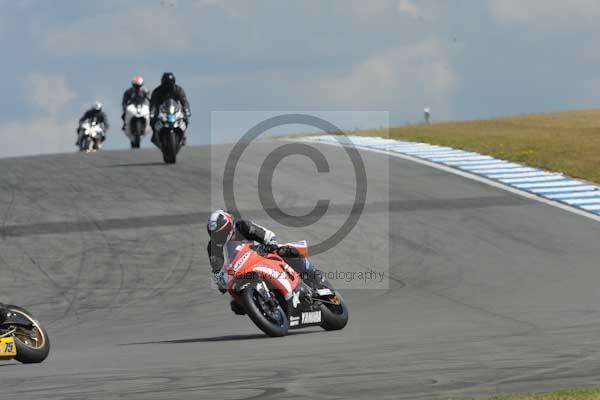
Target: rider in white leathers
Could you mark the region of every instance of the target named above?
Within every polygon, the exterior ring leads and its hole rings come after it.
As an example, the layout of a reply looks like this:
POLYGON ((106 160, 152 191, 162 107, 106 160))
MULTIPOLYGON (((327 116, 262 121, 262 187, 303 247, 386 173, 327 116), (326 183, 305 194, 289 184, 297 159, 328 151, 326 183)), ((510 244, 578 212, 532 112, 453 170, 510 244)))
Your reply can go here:
POLYGON ((87 120, 96 119, 97 123, 101 126, 103 134, 101 138, 101 142, 104 142, 106 138, 106 134, 109 128, 109 126, 106 114, 102 110, 103 107, 101 102, 95 102, 90 109, 87 110, 80 119, 77 131, 78 139, 77 137, 76 145, 79 146, 81 142, 83 132, 81 128, 82 123, 87 120))
POLYGON ((133 78, 131 82, 131 87, 126 90, 123 95, 122 104, 122 113, 121 117, 123 121, 123 125, 122 130, 125 130, 125 113, 126 107, 134 101, 137 97, 141 97, 145 100, 150 101, 150 95, 148 89, 144 87, 144 79, 138 75, 133 78))

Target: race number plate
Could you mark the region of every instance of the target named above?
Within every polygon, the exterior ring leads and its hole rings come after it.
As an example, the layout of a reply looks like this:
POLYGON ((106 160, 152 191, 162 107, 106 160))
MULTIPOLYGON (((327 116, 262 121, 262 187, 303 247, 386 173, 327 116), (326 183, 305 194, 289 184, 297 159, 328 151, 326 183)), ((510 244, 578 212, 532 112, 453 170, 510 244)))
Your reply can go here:
POLYGON ((0 359, 8 358, 12 358, 17 355, 16 354, 16 348, 14 340, 15 339, 11 337, 8 337, 4 338, 0 338, 0 359))

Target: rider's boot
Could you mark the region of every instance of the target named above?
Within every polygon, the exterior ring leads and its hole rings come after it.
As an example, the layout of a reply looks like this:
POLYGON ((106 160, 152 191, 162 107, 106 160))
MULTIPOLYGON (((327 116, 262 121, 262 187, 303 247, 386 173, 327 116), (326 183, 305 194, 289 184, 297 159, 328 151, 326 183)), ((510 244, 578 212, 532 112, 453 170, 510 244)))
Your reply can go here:
POLYGON ((304 281, 313 289, 316 290, 322 288, 325 284, 325 277, 322 271, 318 270, 314 266, 307 272, 306 276, 303 276, 304 281))
POLYGON ((244 315, 246 314, 244 309, 243 306, 234 300, 233 299, 230 303, 231 310, 237 315, 244 315))
POLYGON ((1 303, 0 304, 0 324, 4 322, 7 318, 8 311, 5 306, 1 303))
POLYGON ((300 298, 302 298, 308 300, 312 299, 315 295, 315 289, 312 288, 308 283, 304 281, 300 281, 298 288, 300 294, 300 298))

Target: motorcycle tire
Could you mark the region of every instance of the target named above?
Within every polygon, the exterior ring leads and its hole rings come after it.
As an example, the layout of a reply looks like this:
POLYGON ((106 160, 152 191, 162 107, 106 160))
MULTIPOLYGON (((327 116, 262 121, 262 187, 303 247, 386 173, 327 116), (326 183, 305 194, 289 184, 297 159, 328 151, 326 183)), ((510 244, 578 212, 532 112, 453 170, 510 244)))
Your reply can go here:
POLYGON ((133 138, 133 139, 131 142, 131 148, 135 149, 140 148, 140 145, 141 137, 137 135, 136 134, 133 138))
POLYGON ((289 327, 289 320, 282 307, 279 304, 273 312, 279 314, 279 321, 277 322, 273 320, 273 318, 268 316, 265 312, 261 311, 261 306, 260 304, 262 296, 255 286, 253 285, 243 290, 240 296, 240 301, 246 313, 258 328, 270 337, 281 337, 287 335, 289 327))
POLYGON ((19 314, 31 322, 40 337, 41 343, 36 342, 34 346, 32 340, 23 335, 14 334, 15 343, 17 355, 15 356, 15 360, 25 364, 34 363, 40 363, 46 359, 50 350, 50 343, 47 332, 43 326, 25 309, 14 305, 5 305, 9 312, 19 314))
POLYGON ((334 297, 339 304, 321 303, 321 327, 324 329, 329 331, 334 330, 341 330, 347 325, 349 317, 349 312, 344 300, 340 294, 336 292, 336 296, 334 297))
POLYGON ((89 137, 85 137, 81 139, 80 146, 80 150, 81 152, 85 152, 88 150, 89 144, 89 137))
POLYGON ((165 163, 170 164, 176 164, 176 136, 174 132, 170 132, 165 135, 163 143, 163 149, 164 159, 165 163))

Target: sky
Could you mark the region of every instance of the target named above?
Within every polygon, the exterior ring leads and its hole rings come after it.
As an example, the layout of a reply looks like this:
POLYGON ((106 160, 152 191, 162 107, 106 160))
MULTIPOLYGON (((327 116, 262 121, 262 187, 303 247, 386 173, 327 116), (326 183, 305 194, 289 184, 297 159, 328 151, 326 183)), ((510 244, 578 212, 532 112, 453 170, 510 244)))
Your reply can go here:
POLYGON ((268 0, 121 0, 90 1, 0 0, 0 47, 2 51, 0 111, 0 157, 74 151, 75 130, 79 116, 97 99, 103 102, 112 126, 105 147, 115 149, 129 146, 120 128, 120 100, 132 77, 141 73, 150 89, 156 87, 163 72, 172 71, 187 93, 193 110, 188 143, 197 144, 234 140, 245 133, 244 125, 227 124, 229 132, 211 131, 211 112, 236 111, 323 111, 343 111, 349 117, 335 122, 343 129, 366 128, 370 121, 351 116, 353 111, 388 111, 391 125, 421 122, 425 106, 431 109, 433 120, 465 120, 524 113, 598 107, 600 103, 600 52, 595 39, 600 37, 600 0, 314 0, 292 1, 268 0))

